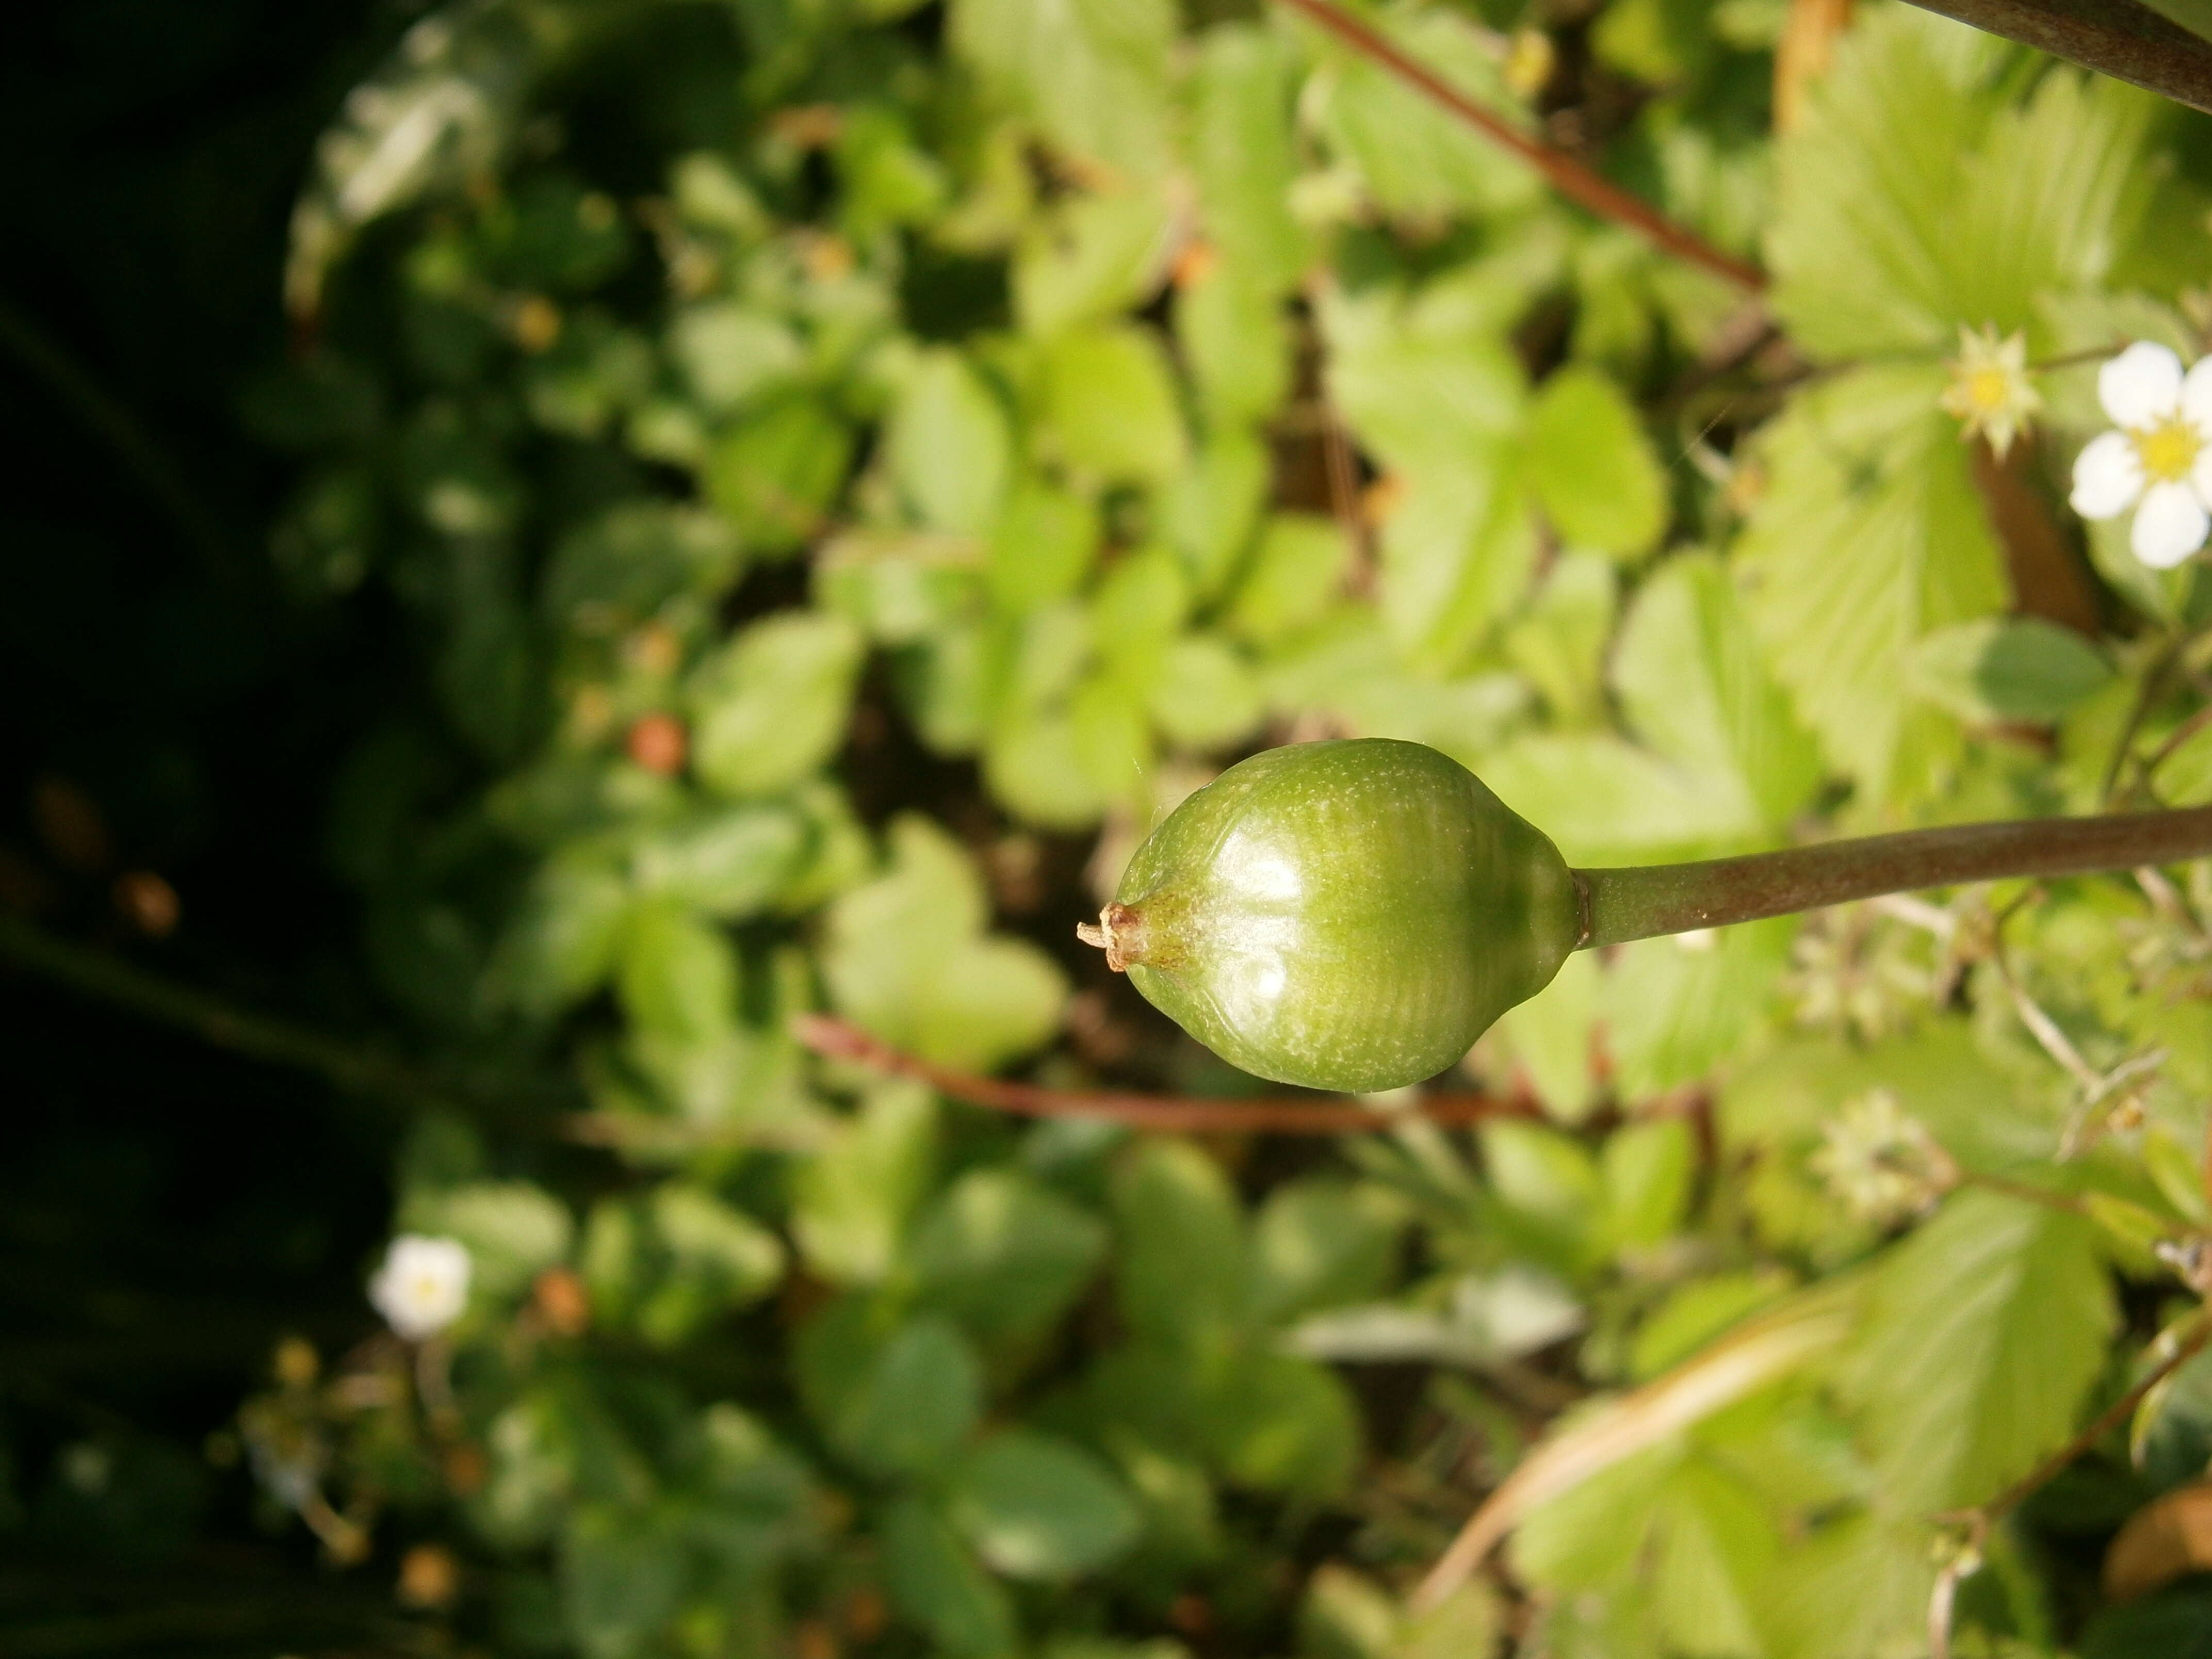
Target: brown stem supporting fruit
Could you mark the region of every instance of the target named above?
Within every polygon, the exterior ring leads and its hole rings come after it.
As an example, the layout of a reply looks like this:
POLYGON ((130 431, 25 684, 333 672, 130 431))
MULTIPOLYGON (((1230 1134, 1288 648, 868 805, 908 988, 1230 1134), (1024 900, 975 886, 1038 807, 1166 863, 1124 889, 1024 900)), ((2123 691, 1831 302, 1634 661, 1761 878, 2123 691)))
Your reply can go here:
POLYGON ((2203 111, 2212 112, 2212 42, 2206 41, 2138 0, 1911 0, 1920 7, 2067 59, 2203 111))
POLYGON ((1966 825, 1837 842, 1738 858, 1674 865, 1576 871, 1584 904, 1583 949, 1800 912, 1887 894, 2004 878, 2052 877, 2131 869, 2212 856, 2212 806, 2166 811, 1966 825))
POLYGON ((1233 1132, 1303 1134, 1339 1134, 1388 1129, 1413 1119, 1450 1127, 1495 1117, 1534 1115, 1531 1108, 1512 1098, 1483 1094, 1429 1094, 1402 1111, 1285 1097, 1205 1099, 1117 1091, 1060 1090, 967 1074, 904 1053, 848 1024, 826 1016, 802 1014, 793 1021, 793 1034, 803 1045, 827 1058, 851 1061, 880 1073, 923 1081, 949 1098, 1016 1115, 1098 1117, 1139 1128, 1170 1133, 1233 1132))
POLYGON ((1753 264, 1721 250, 1563 152, 1522 134, 1399 48, 1375 27, 1328 0, 1280 0, 1311 21, 1389 71, 1492 142, 1523 159, 1561 193, 1592 212, 1635 230, 1658 247, 1752 293, 1765 287, 1766 275, 1753 264))

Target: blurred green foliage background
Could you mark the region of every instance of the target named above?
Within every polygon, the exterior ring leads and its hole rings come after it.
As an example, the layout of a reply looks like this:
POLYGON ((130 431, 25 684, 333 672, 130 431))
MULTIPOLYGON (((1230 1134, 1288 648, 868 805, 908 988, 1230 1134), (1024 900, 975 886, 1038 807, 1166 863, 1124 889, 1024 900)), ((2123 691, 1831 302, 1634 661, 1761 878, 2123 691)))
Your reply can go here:
POLYGON ((2106 356, 2146 338, 2197 357, 2212 315, 2212 123, 1901 5, 1486 0, 1382 8, 1376 26, 1510 125, 1581 158, 1771 283, 1759 296, 1583 211, 1374 62, 1285 11, 1143 0, 495 0, 289 12, 223 4, 65 8, 3 70, 16 260, 0 307, 0 409, 13 439, 0 931, 19 1137, 0 1164, 0 1650, 1146 1659, 1605 1657, 2212 1652, 2203 1544, 2212 1364, 2203 1359, 2212 1060, 2212 867, 1932 896, 1584 955, 1435 1086, 1490 1103, 1471 1129, 1398 1100, 1374 1133, 1150 1134, 1093 1113, 1017 1115, 802 1044, 795 1020, 826 1012, 950 1072, 1234 1104, 1263 1091, 1179 1036, 1073 939, 1153 818, 1239 754, 1324 734, 1413 738, 1458 757, 1584 865, 1707 856, 1850 830, 2212 799, 2212 578, 2136 561, 2124 519, 2084 526, 2063 505, 2106 356), (467 1297, 425 1340, 384 1329, 362 1291, 394 1234, 465 1245, 467 1297), (1964 330, 2021 337, 2033 429, 1996 448, 1944 410, 1964 330), (1475 1511, 1481 1555, 1416 1589, 1475 1511))

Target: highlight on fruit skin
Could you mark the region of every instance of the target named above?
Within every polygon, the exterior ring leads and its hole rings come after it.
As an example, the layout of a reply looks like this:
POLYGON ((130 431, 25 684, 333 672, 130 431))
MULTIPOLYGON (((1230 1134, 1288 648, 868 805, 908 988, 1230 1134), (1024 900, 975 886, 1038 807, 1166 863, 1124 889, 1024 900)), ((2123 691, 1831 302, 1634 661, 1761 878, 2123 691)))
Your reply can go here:
POLYGON ((1547 985, 1584 933, 1577 881, 1553 843, 1451 758, 1419 744, 1377 738, 1295 744, 1243 760, 1183 802, 1139 847, 1098 924, 1078 928, 1153 1004, 1206 1046, 1245 1071, 1277 1082, 1349 1092, 1376 1091, 1417 1082, 1449 1068, 1500 1014, 1547 985))

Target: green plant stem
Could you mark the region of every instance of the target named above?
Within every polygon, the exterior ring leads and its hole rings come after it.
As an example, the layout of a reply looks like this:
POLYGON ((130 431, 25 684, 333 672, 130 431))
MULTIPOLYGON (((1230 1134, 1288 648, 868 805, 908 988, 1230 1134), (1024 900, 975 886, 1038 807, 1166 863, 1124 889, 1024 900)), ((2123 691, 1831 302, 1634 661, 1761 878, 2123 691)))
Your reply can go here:
POLYGON ((1966 825, 1838 842, 1702 863, 1576 871, 1585 906, 1584 949, 1804 911, 1891 893, 2012 878, 2051 877, 2130 869, 2212 856, 2212 806, 2154 812, 1966 825))
POLYGON ((2204 111, 2212 112, 2212 45, 2139 0, 1912 0, 1913 3, 1988 32, 2016 40, 2204 111))
POLYGON ((1765 288, 1767 276, 1756 264, 1717 248, 1688 228, 1613 184, 1565 152, 1526 136, 1399 48, 1373 26, 1329 0, 1280 0, 1284 3, 1389 70, 1498 146, 1522 158, 1562 194, 1589 210, 1635 231, 1660 248, 1754 295, 1765 288))
POLYGON ((397 1061, 347 1042, 233 1007, 218 999, 171 982, 108 954, 56 939, 22 918, 0 915, 0 957, 88 996, 127 1008, 141 1016, 191 1034, 210 1044, 254 1060, 315 1072, 342 1089, 365 1093, 415 1092, 424 1088, 424 1081, 397 1061))

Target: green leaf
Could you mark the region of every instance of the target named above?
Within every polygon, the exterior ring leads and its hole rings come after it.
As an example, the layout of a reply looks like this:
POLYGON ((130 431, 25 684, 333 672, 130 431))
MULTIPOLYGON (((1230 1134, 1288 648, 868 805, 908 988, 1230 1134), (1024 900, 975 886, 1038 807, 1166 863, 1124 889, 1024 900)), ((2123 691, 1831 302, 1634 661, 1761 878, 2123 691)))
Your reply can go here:
POLYGON ((2212 1659, 2212 1587, 2196 1580, 2171 1587, 2139 1601, 2105 1609, 2092 1619, 2081 1634, 2081 1659, 2212 1659))
POLYGON ((842 738, 863 645, 854 626, 841 616, 796 611, 754 624, 700 665, 690 686, 695 720, 692 766, 702 782, 719 792, 737 796, 773 793, 792 787, 826 761, 842 738))
POLYGON ((1753 579, 1751 613, 1773 670, 1832 763, 1881 799, 1890 793, 1904 735, 1906 690, 1900 668, 1911 645, 1926 632, 1994 612, 2004 600, 2001 562, 1952 422, 1935 410, 1939 371, 1933 368, 1860 368, 1798 397, 1760 441, 1771 477, 1737 550, 1753 579))
POLYGON ((1097 509, 1088 500, 1042 482, 1025 479, 1009 498, 990 542, 988 585, 994 603, 1007 615, 1023 616, 1077 592, 1099 547, 1100 530, 1097 509))
POLYGON ((962 355, 948 349, 926 351, 910 372, 893 407, 884 441, 891 477, 923 524, 937 530, 970 534, 984 533, 994 523, 1011 473, 1012 441, 1007 415, 994 395, 962 355))
POLYGON ((729 937, 683 906, 665 900, 638 906, 625 929, 618 973, 618 989, 624 1012, 635 1030, 680 1046, 708 1044, 730 1031, 737 1019, 740 968, 729 937))
POLYGON ((1486 318, 1471 315, 1449 289, 1439 283, 1409 300, 1387 289, 1370 295, 1325 294, 1318 312, 1328 350, 1329 396, 1367 448, 1393 471, 1448 475, 1478 461, 1469 452, 1497 448, 1515 434, 1528 402, 1524 376, 1502 335, 1486 318))
POLYGON ((854 1118, 841 1125, 829 1145, 794 1166, 791 1231, 811 1270, 834 1285, 870 1284, 882 1281, 897 1263, 908 1217, 928 1189, 936 1155, 938 1119, 933 1095, 918 1083, 886 1083, 869 1091, 854 1118))
POLYGON ((882 1474, 919 1473, 941 1468, 969 1436, 981 1417, 983 1383, 981 1364, 969 1344, 948 1320, 924 1314, 909 1319, 874 1350, 826 1427, 839 1449, 866 1469, 882 1474))
POLYGON ((1342 530, 1334 520, 1311 514, 1279 513, 1269 517, 1244 577, 1237 587, 1227 619, 1230 629, 1240 636, 1263 644, 1275 641, 1320 617, 1337 597, 1350 562, 1351 549, 1342 530))
POLYGON ((630 845, 631 879, 641 894, 670 899, 714 918, 732 920, 766 910, 799 872, 810 849, 807 827, 796 813, 777 807, 707 809, 641 836, 630 845))
POLYGON ((1611 380, 1594 369, 1572 365, 1555 372, 1540 388, 1530 412, 1525 441, 1525 480, 1565 542, 1623 556, 1643 553, 1664 531, 1668 515, 1667 481, 1632 405, 1611 380))
POLYGON ((1156 178, 1169 164, 1168 136, 1172 130, 1167 99, 1168 55, 1176 34, 1176 14, 1164 0, 1073 0, 1067 4, 1040 9, 1023 0, 957 0, 946 24, 952 49, 973 65, 1005 100, 1032 119, 1056 146, 1133 179, 1156 178))
POLYGON ((669 326, 668 349, 702 407, 717 413, 735 410, 766 392, 781 388, 800 378, 805 365, 805 348, 789 324, 778 318, 727 301, 688 307, 678 313, 669 326))
POLYGON ((896 1608, 956 1659, 1001 1659, 1013 1653, 1017 1633, 1013 1607, 1005 1591, 985 1574, 936 1512, 919 1498, 908 1498, 896 1501, 885 1514, 880 1529, 885 1585, 896 1608))
POLYGON ((1232 430, 1211 433, 1197 452, 1193 463, 1162 495, 1159 509, 1160 530, 1183 558, 1197 599, 1203 603, 1215 599, 1236 573, 1264 507, 1269 487, 1269 459, 1265 447, 1248 432, 1232 430))
POLYGON ((1934 631, 1917 642, 1907 665, 1907 678, 1917 694, 1973 723, 2013 720, 2054 723, 2112 680, 2112 666, 2081 635, 2036 618, 1986 618, 1934 631))
POLYGON ((1350 1486, 1362 1449, 1358 1407, 1342 1380, 1334 1371, 1304 1358, 1265 1350, 1244 1352, 1221 1372, 1208 1395, 1205 1409, 1207 1443, 1230 1480, 1252 1488, 1317 1501, 1339 1496, 1350 1486))
POLYGON ((566 1259, 573 1239, 574 1227, 568 1208, 542 1189, 524 1181, 467 1184, 414 1197, 402 1208, 400 1224, 405 1230, 458 1239, 469 1250, 472 1290, 495 1299, 521 1295, 540 1271, 566 1259))
POLYGON ((1311 237, 1290 211, 1290 191, 1299 169, 1293 111, 1299 69, 1293 50, 1282 36, 1250 24, 1231 23, 1214 27, 1200 38, 1193 72, 1194 114, 1190 150, 1206 233, 1237 278, 1266 295, 1280 295, 1295 287, 1311 253, 1311 237))
POLYGON ((1504 654, 1541 693, 1561 725, 1592 724, 1602 713, 1599 660, 1613 629, 1619 584, 1612 562, 1595 552, 1566 552, 1557 558, 1524 611, 1504 638, 1504 654))
POLYGON ((1218 1165, 1187 1143, 1163 1140, 1145 1144, 1116 1171, 1110 1193, 1120 1238, 1115 1268, 1120 1304, 1132 1328, 1173 1345, 1195 1341, 1239 1323, 1247 1297, 1244 1230, 1235 1197, 1218 1165))
MULTIPOLYGON (((992 795, 1025 823, 1057 830, 1083 830, 1095 825, 1113 799, 1113 788, 1101 781, 1085 757, 1073 720, 1064 712, 1038 713, 1024 710, 1007 716, 991 732, 984 759, 984 774, 992 795)), ((1118 768, 1113 782, 1122 781, 1118 768)))
POLYGON ((1936 1218, 1892 1251, 1881 1266, 1848 1379, 1875 1455, 1884 1503, 1902 1513, 1962 1506, 1986 1499, 2064 1440, 2103 1365, 2116 1311, 2093 1228, 2074 1215, 1990 1192, 1970 1189, 1953 1195, 1936 1218))
POLYGON ((1167 198, 1155 190, 1121 190, 1072 197, 1031 222, 1017 246, 1011 276, 1015 311, 1024 334, 1043 339, 1076 324, 1103 319, 1142 304, 1159 286, 1172 230, 1167 198))
POLYGON ((990 1568, 1011 1577, 1049 1582, 1066 1579, 1101 1567, 1125 1549, 1138 1533, 1138 1511, 1117 1481, 1094 1457, 1067 1443, 1028 1429, 1011 1428, 986 1439, 954 1471, 946 1491, 947 1516, 990 1568))
POLYGON ((985 1338, 1024 1339, 1042 1333, 1064 1314, 1094 1273, 1105 1250, 1106 1228, 1091 1214, 1028 1177, 1011 1170, 977 1170, 965 1176, 945 1192, 916 1231, 907 1260, 921 1296, 985 1338))
POLYGON ((1181 628, 1192 604, 1188 586, 1179 559, 1165 546, 1153 546, 1130 553, 1111 563, 1092 596, 1091 636, 1101 658, 1134 684, 1150 679, 1166 646, 1181 628))
POLYGON ((687 1564, 670 1512, 607 1504, 580 1506, 570 1516, 561 1540, 559 1578, 564 1622, 578 1640, 598 1651, 623 1651, 652 1638, 676 1613, 682 1597, 687 1564))
POLYGON ((618 1328, 626 1327, 654 1346, 676 1346, 721 1313, 762 1298, 781 1280, 784 1264, 783 1249, 775 1236, 701 1187, 669 1182, 639 1200, 602 1200, 592 1211, 580 1258, 595 1316, 618 1328))
POLYGON ((1516 1067, 1544 1103, 1550 1115, 1564 1123, 1580 1122, 1597 1103, 1598 1083, 1593 1070, 1593 1036, 1602 987, 1595 957, 1584 953, 1570 957, 1546 988, 1506 1012, 1497 1025, 1516 1067))
MULTIPOLYGON (((1388 69, 1330 41, 1322 50, 1329 64, 1322 123, 1332 149, 1350 161, 1384 213, 1418 221, 1434 221, 1462 210, 1486 213, 1530 203, 1543 187, 1531 169, 1504 160, 1490 142, 1388 69)), ((1474 20, 1444 11, 1397 12, 1387 33, 1406 54, 1515 126, 1524 119, 1503 87, 1498 56, 1474 20)))
POLYGON ((1065 978, 1048 957, 1027 942, 981 934, 987 912, 981 882, 961 849, 928 820, 904 815, 891 824, 890 872, 841 898, 830 910, 821 966, 838 1010, 895 1046, 949 1066, 988 1069, 1043 1042, 1054 1030, 1067 994, 1065 978))
POLYGON ((1607 1231, 1614 1248, 1650 1249, 1659 1245, 1682 1225, 1688 1202, 1695 1155, 1687 1127, 1679 1118, 1633 1123, 1615 1132, 1603 1143, 1600 1167, 1604 1194, 1607 1231))
POLYGON ((1279 406, 1291 387, 1291 346, 1288 324, 1275 297, 1232 269, 1212 270, 1180 289, 1173 317, 1177 339, 1194 382, 1207 420, 1218 427, 1266 418, 1279 406))
POLYGON ((1904 12, 1871 16, 1841 41, 1832 68, 1814 89, 1807 120, 1778 147, 1778 210, 1767 243, 1776 313, 1806 349, 1830 358, 1954 348, 1959 325, 1992 324, 2006 332, 2033 323, 2039 294, 2096 286, 2132 235, 2149 194, 2139 156, 2154 101, 2115 84, 2061 71, 2045 76, 2025 109, 2000 110, 1998 88, 1973 82, 1942 50, 1942 27, 1904 12))
POLYGON ((1708 932, 1639 941, 1624 946, 1602 982, 1601 1009, 1620 1091, 1628 1098, 1649 1097, 1700 1079, 1742 1053, 1766 1018, 1799 925, 1794 918, 1778 918, 1708 932))
POLYGON ((1164 352, 1154 334, 1136 325, 1074 329, 1048 343, 1041 356, 1042 412, 1057 441, 1058 453, 1072 466, 1105 482, 1163 483, 1182 468, 1188 443, 1176 393, 1164 352))
POLYGON ((1228 747, 1246 739, 1259 724, 1264 711, 1258 684, 1242 657, 1226 641, 1203 633, 1184 635, 1168 647, 1147 683, 1146 708, 1169 740, 1189 749, 1209 750, 1228 747))
POLYGON ((1250 1246, 1252 1315, 1261 1324, 1276 1325, 1316 1309, 1367 1299, 1383 1294, 1396 1263, 1403 1216, 1378 1188, 1315 1177, 1289 1182, 1273 1191, 1255 1218, 1250 1246))
POLYGON ((1729 574, 1717 559, 1699 554, 1669 560, 1641 587, 1617 640, 1612 659, 1612 680, 1632 725, 1654 750, 1710 780, 1708 787, 1739 800, 1763 823, 1779 825, 1802 807, 1820 781, 1820 759, 1812 740, 1793 718, 1784 696, 1768 674, 1729 574))
POLYGON ((1700 776, 1609 735, 1533 735, 1513 742, 1485 759, 1483 780, 1504 802, 1551 837, 1571 865, 1650 864, 1731 849, 1757 835, 1761 826, 1740 801, 1717 795, 1700 776))
POLYGON ((747 545, 771 554, 794 551, 818 531, 850 465, 854 438, 843 422, 812 398, 793 396, 747 414, 715 442, 704 464, 703 482, 708 500, 726 516, 747 545))
POLYGON ((1453 466, 1431 466, 1398 476, 1398 492, 1381 532, 1382 613, 1390 635, 1411 666, 1435 676, 1457 672, 1494 627, 1521 600, 1536 566, 1539 544, 1524 493, 1498 448, 1474 449, 1453 466))
POLYGON ((492 996, 539 1018, 552 1016, 598 988, 615 969, 632 900, 630 884, 600 857, 553 858, 540 867, 501 940, 495 959, 492 996))

